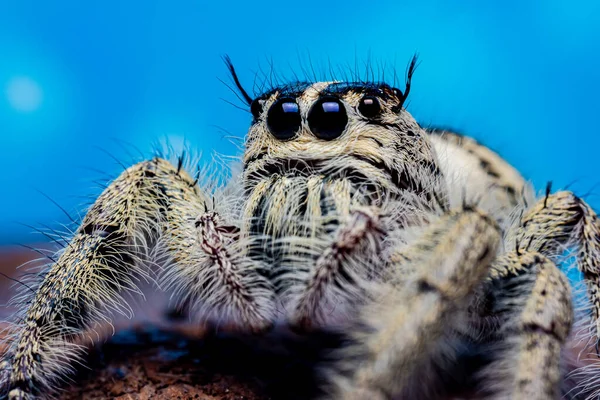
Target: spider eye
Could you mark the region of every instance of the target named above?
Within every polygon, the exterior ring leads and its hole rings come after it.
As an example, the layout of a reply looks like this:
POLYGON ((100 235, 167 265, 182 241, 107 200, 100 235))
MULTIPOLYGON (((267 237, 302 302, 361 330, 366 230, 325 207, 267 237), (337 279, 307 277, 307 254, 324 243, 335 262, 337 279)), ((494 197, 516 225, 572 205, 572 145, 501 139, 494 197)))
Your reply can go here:
POLYGON ((325 140, 332 140, 340 136, 345 130, 348 120, 347 114, 343 103, 338 99, 334 97, 323 97, 312 106, 307 118, 309 126, 312 132, 318 137, 325 140))
POLYGON ((263 110, 263 104, 264 100, 260 99, 254 99, 251 104, 250 109, 251 112, 255 120, 258 120, 263 110))
POLYGON ((290 98, 281 98, 274 103, 269 109, 267 117, 267 125, 270 131, 277 139, 284 140, 290 139, 295 136, 301 125, 301 119, 299 107, 295 100, 290 98))
POLYGON ((381 110, 381 106, 378 99, 373 96, 364 96, 360 101, 358 108, 358 112, 365 117, 370 119, 375 117, 380 114, 381 110))

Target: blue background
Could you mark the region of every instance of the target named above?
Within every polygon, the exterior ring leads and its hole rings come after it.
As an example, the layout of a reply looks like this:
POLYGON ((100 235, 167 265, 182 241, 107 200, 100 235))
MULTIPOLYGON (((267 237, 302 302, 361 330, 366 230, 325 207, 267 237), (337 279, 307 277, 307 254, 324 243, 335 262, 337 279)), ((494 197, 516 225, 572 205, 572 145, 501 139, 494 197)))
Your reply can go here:
POLYGON ((88 201, 83 197, 100 193, 94 180, 106 181, 101 172, 114 176, 122 169, 106 152, 128 164, 132 158, 125 140, 150 156, 153 143, 168 138, 176 148, 184 141, 208 155, 214 150, 231 156, 240 152, 229 136, 243 137, 251 117, 221 99, 240 104, 232 93, 218 79, 229 79, 220 56, 230 54, 244 83, 251 89, 257 71, 274 69, 285 76, 292 69, 300 73, 312 63, 318 73, 328 71, 328 64, 350 68, 370 60, 376 69, 385 63, 387 77, 393 76, 393 66, 401 77, 412 54, 418 50, 422 62, 414 78, 409 109, 421 122, 454 126, 496 149, 542 189, 549 179, 559 188, 577 180, 573 187, 581 194, 593 190, 587 198, 594 206, 600 206, 594 185, 599 182, 597 162, 600 137, 597 121, 600 87, 600 2, 596 0, 482 1, 320 1, 206 2, 185 0, 173 1, 64 1, 0 0, 0 244, 45 240, 22 224, 59 226, 69 220, 39 190, 76 215, 88 201))

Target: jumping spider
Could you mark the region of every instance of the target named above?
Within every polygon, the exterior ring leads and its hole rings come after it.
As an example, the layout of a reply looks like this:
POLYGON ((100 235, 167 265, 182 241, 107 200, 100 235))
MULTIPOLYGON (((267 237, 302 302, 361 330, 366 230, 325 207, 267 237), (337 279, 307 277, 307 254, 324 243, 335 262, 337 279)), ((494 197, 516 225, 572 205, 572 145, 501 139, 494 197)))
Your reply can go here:
POLYGON ((590 321, 582 331, 589 343, 597 341, 600 306, 600 224, 592 208, 571 192, 546 193, 538 199, 519 173, 498 155, 470 138, 449 131, 421 127, 404 108, 416 62, 411 61, 404 91, 382 83, 348 82, 297 82, 275 88, 253 99, 243 88, 228 58, 232 78, 254 117, 246 139, 241 172, 222 188, 203 188, 184 168, 157 157, 130 167, 108 186, 93 204, 71 240, 32 288, 33 296, 17 298, 28 306, 15 317, 3 359, 1 384, 10 400, 40 397, 50 393, 81 353, 71 339, 110 317, 111 312, 127 306, 122 294, 136 290, 136 278, 148 274, 150 264, 159 265, 158 283, 178 294, 198 320, 225 323, 258 335, 282 324, 306 335, 317 329, 350 332, 351 344, 339 351, 337 364, 327 370, 326 398, 345 399, 431 398, 445 395, 445 384, 466 354, 485 355, 473 371, 474 392, 483 397, 532 400, 556 398, 568 390, 567 368, 583 376, 570 394, 596 395, 600 387, 592 365, 582 367, 565 356, 575 318, 570 283, 558 267, 567 248, 576 249, 577 263, 589 291, 588 313, 577 318, 590 321))

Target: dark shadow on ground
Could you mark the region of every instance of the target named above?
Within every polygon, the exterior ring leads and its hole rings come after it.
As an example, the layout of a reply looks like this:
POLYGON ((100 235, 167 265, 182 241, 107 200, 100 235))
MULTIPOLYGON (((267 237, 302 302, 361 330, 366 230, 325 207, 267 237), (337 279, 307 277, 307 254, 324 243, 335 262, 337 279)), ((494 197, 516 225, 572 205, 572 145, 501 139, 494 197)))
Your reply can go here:
POLYGON ((201 339, 193 338, 186 334, 168 331, 148 325, 116 333, 107 343, 96 346, 85 359, 89 369, 81 368, 73 385, 59 395, 65 399, 98 399, 103 398, 134 399, 280 399, 312 399, 318 394, 319 378, 319 361, 328 359, 332 349, 338 347, 341 339, 330 334, 317 334, 309 339, 297 337, 292 334, 260 337, 218 333, 209 330, 201 339))

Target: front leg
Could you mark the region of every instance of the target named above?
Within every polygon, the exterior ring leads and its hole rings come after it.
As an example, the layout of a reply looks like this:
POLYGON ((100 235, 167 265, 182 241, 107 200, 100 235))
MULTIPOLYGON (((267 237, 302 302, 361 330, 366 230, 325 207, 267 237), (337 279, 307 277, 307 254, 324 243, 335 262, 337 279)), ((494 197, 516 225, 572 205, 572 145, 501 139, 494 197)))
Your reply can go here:
POLYGON ((448 356, 445 351, 445 334, 465 323, 464 314, 471 295, 475 293, 489 272, 489 267, 501 238, 497 224, 476 210, 467 209, 446 215, 431 225, 422 237, 409 247, 402 258, 411 265, 396 265, 398 272, 412 270, 411 277, 402 277, 402 287, 393 287, 377 303, 364 308, 361 319, 371 331, 356 335, 355 339, 358 345, 349 349, 345 355, 355 359, 358 353, 362 356, 358 367, 350 378, 334 378, 333 397, 343 399, 385 399, 400 394, 407 398, 417 398, 429 389, 427 384, 417 372, 426 370, 431 360, 441 356, 448 356))
POLYGON ((526 211, 509 236, 514 238, 515 249, 518 253, 537 252, 549 258, 556 263, 560 263, 566 249, 572 247, 576 249, 577 267, 583 274, 588 290, 592 318, 590 339, 597 347, 600 342, 600 220, 592 208, 582 199, 567 191, 562 191, 550 195, 549 188, 546 197, 540 200, 526 211))
POLYGON ((564 261, 565 250, 572 248, 577 250, 571 254, 577 256, 576 266, 582 273, 588 289, 589 304, 576 307, 575 331, 571 335, 565 348, 578 347, 574 355, 565 357, 565 366, 573 369, 566 380, 573 388, 569 395, 597 397, 600 365, 598 358, 600 342, 600 220, 592 208, 582 199, 567 191, 551 194, 548 186, 546 195, 526 211, 509 234, 507 244, 510 250, 517 254, 540 253, 558 265, 564 261))
POLYGON ((338 228, 330 242, 316 259, 313 267, 306 279, 296 290, 298 293, 293 300, 292 314, 290 318, 290 324, 295 331, 309 331, 314 327, 324 326, 333 313, 348 314, 350 310, 340 310, 340 304, 356 304, 357 300, 369 293, 370 275, 374 275, 374 269, 382 265, 380 254, 383 234, 381 219, 376 210, 368 207, 353 207, 338 228))
POLYGON ((2 373, 0 384, 11 400, 28 399, 47 395, 72 367, 81 354, 80 347, 71 340, 96 323, 109 320, 109 315, 115 311, 130 315, 131 311, 122 296, 127 291, 137 292, 136 279, 147 274, 143 266, 158 260, 169 265, 176 272, 172 282, 179 283, 182 277, 196 274, 194 282, 205 290, 199 297, 208 309, 221 306, 247 318, 248 326, 259 328, 268 324, 271 318, 270 292, 263 279, 250 268, 242 272, 231 263, 224 265, 224 246, 232 244, 233 238, 223 239, 222 227, 216 222, 217 216, 213 213, 205 222, 211 227, 196 226, 198 216, 205 213, 207 200, 192 178, 182 170, 159 158, 130 167, 106 189, 92 206, 70 242, 34 289, 34 295, 23 299, 29 306, 17 319, 10 336, 8 349, 2 357, 2 373), (214 295, 228 290, 236 293, 227 299, 214 295), (242 282, 242 287, 231 288, 231 281, 242 282), (216 255, 207 250, 207 246, 219 249, 216 255))
POLYGON ((495 361, 484 371, 484 388, 493 398, 523 400, 542 400, 559 398, 561 373, 560 369, 561 351, 572 326, 573 314, 569 282, 566 277, 551 260, 539 253, 514 251, 502 257, 494 263, 490 279, 491 311, 500 321, 499 329, 494 334, 495 345, 491 345, 495 355, 495 361))

